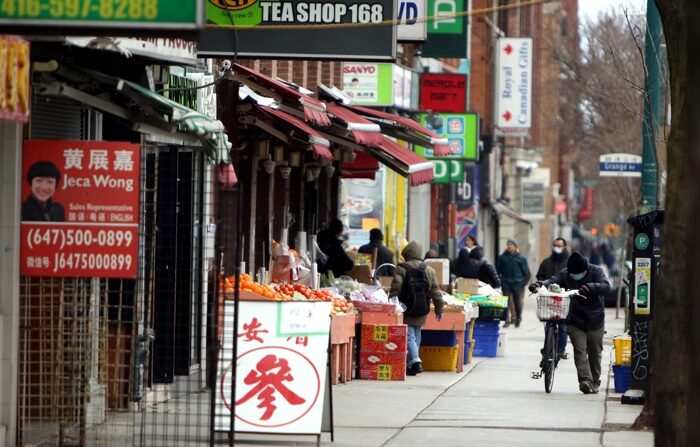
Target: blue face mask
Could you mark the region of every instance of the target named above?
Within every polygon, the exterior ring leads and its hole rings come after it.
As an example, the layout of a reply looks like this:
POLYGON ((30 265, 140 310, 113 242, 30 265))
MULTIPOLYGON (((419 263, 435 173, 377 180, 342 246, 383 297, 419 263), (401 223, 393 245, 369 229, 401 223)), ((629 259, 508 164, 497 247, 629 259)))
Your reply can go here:
POLYGON ((579 281, 585 277, 586 272, 582 272, 582 273, 575 274, 571 273, 569 274, 572 279, 576 281, 579 281))

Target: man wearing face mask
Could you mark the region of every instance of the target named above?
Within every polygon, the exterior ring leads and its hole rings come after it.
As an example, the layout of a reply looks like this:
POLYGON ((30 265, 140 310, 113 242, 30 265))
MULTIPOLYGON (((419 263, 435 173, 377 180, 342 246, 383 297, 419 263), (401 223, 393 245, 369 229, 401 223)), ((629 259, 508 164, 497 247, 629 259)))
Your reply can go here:
MULTIPOLYGON (((537 281, 543 281, 551 278, 566 267, 569 256, 566 239, 558 238, 553 241, 552 254, 541 263, 536 275, 537 281)), ((561 324, 559 332, 558 349, 560 359, 568 359, 568 354, 566 353, 567 335, 567 328, 566 324, 561 324)))
POLYGON ((566 267, 548 280, 535 282, 528 287, 534 292, 541 286, 548 287, 555 283, 568 290, 578 289, 580 296, 571 297, 570 311, 567 320, 569 337, 574 348, 574 359, 577 370, 580 391, 586 394, 599 393, 603 344, 605 311, 604 304, 604 296, 609 291, 610 285, 604 271, 598 266, 591 264, 579 252, 574 252, 570 256, 566 267))

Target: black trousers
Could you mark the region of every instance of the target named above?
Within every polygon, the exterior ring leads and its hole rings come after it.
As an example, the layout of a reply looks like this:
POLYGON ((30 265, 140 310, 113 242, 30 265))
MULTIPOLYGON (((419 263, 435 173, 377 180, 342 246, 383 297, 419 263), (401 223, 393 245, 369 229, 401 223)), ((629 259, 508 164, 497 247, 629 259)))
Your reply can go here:
POLYGON ((523 294, 524 288, 519 288, 517 289, 503 289, 504 294, 508 296, 509 302, 509 312, 511 317, 511 321, 520 320, 522 319, 523 298, 523 294))

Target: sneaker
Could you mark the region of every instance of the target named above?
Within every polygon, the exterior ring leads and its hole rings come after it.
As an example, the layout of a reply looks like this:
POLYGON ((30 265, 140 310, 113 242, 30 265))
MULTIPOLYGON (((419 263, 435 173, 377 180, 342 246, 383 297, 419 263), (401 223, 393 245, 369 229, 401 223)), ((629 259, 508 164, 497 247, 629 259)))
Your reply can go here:
POLYGON ((579 388, 582 393, 586 394, 590 394, 593 390, 593 386, 590 381, 586 380, 584 380, 580 382, 579 388))
POLYGON ((504 326, 502 327, 507 328, 510 326, 510 321, 508 320, 506 320, 504 326))
POLYGON ((559 353, 558 356, 560 360, 568 360, 569 358, 569 357, 568 353, 564 352, 563 353, 559 353))
POLYGON ((593 384, 591 388, 591 393, 594 394, 598 394, 600 390, 600 385, 596 384, 593 384))
POLYGON ((515 327, 518 328, 519 328, 521 323, 521 319, 519 317, 515 322, 515 327))
POLYGON ((422 362, 416 362, 407 368, 407 373, 405 373, 409 376, 415 376, 418 374, 423 372, 422 362))

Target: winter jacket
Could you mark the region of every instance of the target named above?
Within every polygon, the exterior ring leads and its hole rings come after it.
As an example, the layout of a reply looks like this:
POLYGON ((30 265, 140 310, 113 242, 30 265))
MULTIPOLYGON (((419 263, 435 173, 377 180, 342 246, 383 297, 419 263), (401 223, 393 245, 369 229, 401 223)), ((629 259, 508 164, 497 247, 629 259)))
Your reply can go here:
POLYGON ((31 193, 28 198, 23 202, 21 210, 21 217, 22 221, 40 221, 61 222, 65 221, 65 212, 62 205, 50 199, 46 202, 41 202, 31 193))
POLYGON ((363 245, 358 249, 358 253, 367 254, 373 255, 376 247, 377 251, 376 266, 389 263, 389 264, 393 264, 393 253, 380 241, 371 241, 369 244, 363 245))
POLYGON ((495 288, 501 287, 501 282, 495 267, 487 260, 483 257, 481 248, 475 246, 470 253, 465 249, 460 250, 459 256, 457 260, 454 273, 457 277, 470 278, 476 278, 483 282, 488 284, 495 288))
POLYGON ((501 280, 501 284, 504 294, 512 291, 519 292, 529 280, 531 275, 526 258, 517 252, 511 253, 506 250, 498 259, 496 264, 496 268, 501 280))
POLYGON ((354 267, 354 263, 345 252, 341 241, 335 236, 330 234, 326 229, 318 233, 318 242, 320 250, 329 257, 324 265, 319 265, 318 269, 320 273, 326 273, 331 270, 336 278, 345 274, 354 267))
POLYGON ((589 263, 586 275, 579 282, 571 278, 566 268, 560 271, 548 280, 542 281, 543 285, 548 288, 550 284, 554 283, 559 284, 562 288, 570 290, 579 289, 585 284, 590 290, 589 296, 584 298, 577 296, 571 297, 570 309, 569 316, 567 320, 567 324, 575 326, 584 331, 589 331, 598 329, 604 326, 605 311, 604 302, 604 296, 610 290, 610 285, 606 276, 602 268, 589 263))
MULTIPOLYGON (((429 287, 430 285, 430 299, 434 305, 436 314, 442 313, 444 304, 435 276, 434 270, 430 267, 426 265, 426 271, 429 287)), ((418 268, 422 262, 422 247, 414 241, 408 244, 402 252, 405 263, 414 268, 418 268)), ((398 264, 395 275, 391 285, 390 296, 398 296, 401 290, 406 269, 402 264, 398 264)), ((427 315, 417 317, 404 315, 404 324, 422 326, 426 323, 427 315)))
POLYGON ((543 261, 540 266, 536 275, 537 280, 541 281, 549 279, 567 266, 567 262, 570 255, 566 249, 563 253, 559 254, 554 253, 543 261))

